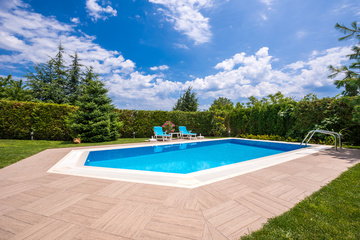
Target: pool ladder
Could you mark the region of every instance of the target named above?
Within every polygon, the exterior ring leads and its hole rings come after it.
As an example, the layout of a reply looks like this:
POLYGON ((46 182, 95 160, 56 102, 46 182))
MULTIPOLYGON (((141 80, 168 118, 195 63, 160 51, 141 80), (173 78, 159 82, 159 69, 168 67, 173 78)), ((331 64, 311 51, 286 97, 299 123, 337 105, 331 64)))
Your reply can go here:
POLYGON ((302 145, 305 141, 308 137, 308 139, 305 144, 306 146, 315 133, 321 133, 330 135, 334 137, 335 141, 335 148, 337 151, 337 138, 338 136, 340 150, 342 148, 341 145, 341 134, 338 134, 340 133, 324 130, 312 130, 308 132, 308 133, 300 145, 302 145))

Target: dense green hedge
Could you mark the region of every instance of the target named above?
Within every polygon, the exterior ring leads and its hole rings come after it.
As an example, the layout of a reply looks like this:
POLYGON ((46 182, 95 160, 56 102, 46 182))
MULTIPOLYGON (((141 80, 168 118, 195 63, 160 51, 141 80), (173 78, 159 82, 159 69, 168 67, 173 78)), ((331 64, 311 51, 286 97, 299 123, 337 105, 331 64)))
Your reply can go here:
MULTIPOLYGON (((327 98, 311 101, 302 101, 298 102, 292 101, 280 104, 264 105, 260 105, 249 108, 245 108, 235 109, 229 113, 229 124, 233 136, 237 136, 250 134, 255 135, 276 135, 287 138, 289 137, 301 141, 310 130, 317 129, 324 129, 332 131, 339 132, 343 135, 343 141, 353 144, 360 145, 360 124, 353 121, 354 108, 352 104, 352 97, 344 97, 342 98, 327 98)), ((313 136, 321 140, 325 139, 327 135, 313 136)))
POLYGON ((164 111, 155 111, 133 110, 117 110, 119 114, 119 119, 123 122, 123 126, 120 133, 122 137, 133 137, 133 132, 135 132, 136 137, 149 137, 153 135, 153 126, 162 126, 166 121, 170 121, 176 125, 175 131, 178 131, 178 127, 183 125, 187 127, 188 130, 192 130, 194 132, 200 133, 203 135, 210 135, 211 131, 211 127, 210 124, 215 113, 213 112, 190 112, 170 111, 172 112, 164 111))
POLYGON ((59 140, 70 140, 70 132, 66 124, 67 115, 77 107, 66 105, 53 104, 45 103, 23 102, 10 101, 0 100, 0 138, 7 139, 30 139, 30 132, 34 131, 34 139, 59 140))
MULTIPOLYGON (((119 121, 124 122, 120 133, 122 137, 133 137, 133 131, 136 137, 151 137, 153 133, 153 126, 160 126, 167 121, 173 122, 176 126, 176 132, 179 126, 183 125, 194 132, 207 136, 213 136, 212 121, 215 115, 225 118, 226 134, 231 130, 231 136, 262 135, 275 135, 280 137, 301 140, 308 131, 317 128, 325 129, 343 133, 343 141, 360 146, 360 124, 353 121, 354 108, 351 104, 352 98, 326 98, 313 101, 291 101, 279 104, 262 104, 248 108, 238 108, 228 112, 214 112, 206 111, 202 112, 158 111, 128 110, 116 110, 119 115, 119 121)), ((70 134, 66 121, 68 114, 77 108, 67 105, 25 102, 17 102, 0 100, 0 138, 15 139, 29 139, 31 129, 35 132, 35 139, 62 140, 70 140, 70 134)), ((318 139, 324 140, 326 136, 319 136, 318 139)))

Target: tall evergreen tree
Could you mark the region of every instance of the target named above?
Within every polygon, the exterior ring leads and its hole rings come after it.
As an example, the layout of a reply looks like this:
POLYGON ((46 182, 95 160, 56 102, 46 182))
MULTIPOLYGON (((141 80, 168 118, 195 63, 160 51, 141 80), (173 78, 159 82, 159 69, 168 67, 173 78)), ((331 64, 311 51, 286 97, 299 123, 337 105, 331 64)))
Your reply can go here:
POLYGON ((198 98, 196 98, 196 93, 194 92, 192 92, 192 88, 190 85, 186 91, 185 89, 183 96, 182 94, 173 108, 174 111, 179 110, 179 111, 192 112, 196 112, 198 109, 199 104, 198 102, 198 98))
POLYGON ((341 41, 352 38, 356 38, 358 42, 352 49, 353 53, 348 55, 349 59, 356 62, 351 63, 349 67, 344 66, 337 68, 331 65, 330 64, 329 69, 333 72, 328 78, 335 78, 340 72, 346 76, 341 80, 335 80, 334 84, 339 88, 343 87, 346 89, 341 93, 345 96, 359 96, 360 94, 360 35, 360 27, 357 26, 357 22, 356 21, 351 24, 352 28, 349 28, 343 25, 336 23, 335 28, 346 35, 338 39, 341 41))
POLYGON ((69 103, 69 98, 68 75, 64 59, 64 48, 59 43, 58 52, 55 57, 44 63, 34 65, 34 72, 28 71, 27 75, 26 75, 29 87, 32 91, 34 98, 41 100, 39 101, 48 102, 61 104, 64 103, 69 103))
POLYGON ((80 108, 69 117, 69 126, 73 133, 74 137, 80 137, 85 142, 95 142, 115 140, 120 136, 117 130, 121 126, 117 121, 117 115, 114 111, 113 105, 111 104, 112 100, 107 95, 108 90, 104 87, 104 83, 98 80, 98 75, 93 72, 92 68, 89 68, 86 74, 86 84, 80 97, 77 105, 80 108))
POLYGON ((54 85, 55 97, 55 102, 58 103, 69 103, 69 98, 68 100, 69 94, 68 73, 65 65, 64 54, 64 49, 61 43, 60 43, 58 47, 58 52, 55 57, 55 58, 52 59, 54 68, 54 85))
POLYGON ((70 104, 75 105, 76 101, 77 101, 80 95, 80 91, 81 79, 83 74, 81 70, 82 65, 80 64, 78 54, 76 51, 75 54, 70 56, 72 59, 72 63, 69 68, 69 73, 68 90, 69 100, 70 104))

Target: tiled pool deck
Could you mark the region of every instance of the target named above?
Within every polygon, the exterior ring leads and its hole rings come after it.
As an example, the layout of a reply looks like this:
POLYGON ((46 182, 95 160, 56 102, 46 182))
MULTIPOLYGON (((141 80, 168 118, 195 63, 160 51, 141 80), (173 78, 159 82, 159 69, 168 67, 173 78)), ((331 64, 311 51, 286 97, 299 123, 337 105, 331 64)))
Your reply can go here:
POLYGON ((349 167, 360 162, 360 150, 325 150, 315 154, 211 184, 193 189, 172 187, 81 177, 51 173, 47 172, 52 166, 73 149, 51 149, 47 150, 0 170, 0 239, 104 239, 108 240, 117 239, 238 239, 240 236, 260 228, 269 218, 287 211, 297 203, 335 178, 349 167))

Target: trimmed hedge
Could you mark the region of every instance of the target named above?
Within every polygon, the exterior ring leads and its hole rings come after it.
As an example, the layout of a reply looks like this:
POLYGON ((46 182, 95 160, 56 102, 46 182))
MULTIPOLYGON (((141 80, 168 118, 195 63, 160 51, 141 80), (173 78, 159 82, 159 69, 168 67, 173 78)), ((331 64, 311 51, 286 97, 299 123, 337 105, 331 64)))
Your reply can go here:
POLYGON ((76 110, 76 107, 67 105, 52 104, 46 103, 22 102, 0 100, 0 138, 7 139, 30 139, 30 132, 34 131, 34 139, 41 140, 39 139, 52 140, 71 140, 70 133, 66 123, 66 120, 70 112, 76 110))
MULTIPOLYGON (((240 108, 227 112, 217 112, 207 111, 201 112, 161 111, 127 110, 116 110, 119 114, 119 119, 123 124, 120 133, 123 138, 133 137, 133 131, 136 137, 151 137, 153 133, 153 126, 160 126, 167 121, 172 121, 176 126, 174 131, 178 131, 178 127, 183 125, 194 132, 207 136, 213 136, 212 121, 215 116, 225 117, 226 137, 230 129, 232 136, 261 135, 275 135, 286 139, 290 138, 301 141, 307 132, 317 127, 342 133, 344 142, 355 145, 360 145, 360 124, 352 120, 354 112, 352 97, 343 97, 341 98, 326 98, 313 101, 288 102, 279 104, 260 105, 249 108, 240 108)), ((71 140, 70 132, 67 126, 67 118, 70 112, 77 110, 74 106, 43 103, 20 102, 0 100, 0 138, 9 139, 29 139, 31 129, 35 133, 34 138, 48 140, 71 140)), ((315 134, 314 138, 321 142, 332 141, 330 137, 315 134)))
MULTIPOLYGON (((232 134, 232 136, 238 136, 251 134, 254 135, 277 135, 286 138, 291 138, 301 142, 309 131, 315 129, 325 129, 341 133, 343 141, 351 144, 360 145, 360 124, 353 121, 354 109, 352 103, 353 97, 343 97, 341 98, 325 98, 313 101, 290 102, 270 105, 261 105, 248 108, 235 109, 229 113, 230 120, 229 123, 232 134)), ((324 142, 325 138, 332 142, 332 138, 326 135, 315 134, 314 139, 324 142)))
POLYGON ((153 136, 153 126, 162 126, 166 121, 170 121, 175 124, 175 131, 178 131, 178 126, 187 126, 187 129, 202 135, 211 135, 211 126, 210 124, 215 113, 213 112, 192 112, 170 111, 172 112, 164 111, 156 111, 134 110, 116 110, 119 114, 119 119, 123 122, 123 126, 120 132, 122 137, 133 137, 133 131, 136 137, 148 137, 153 136))

